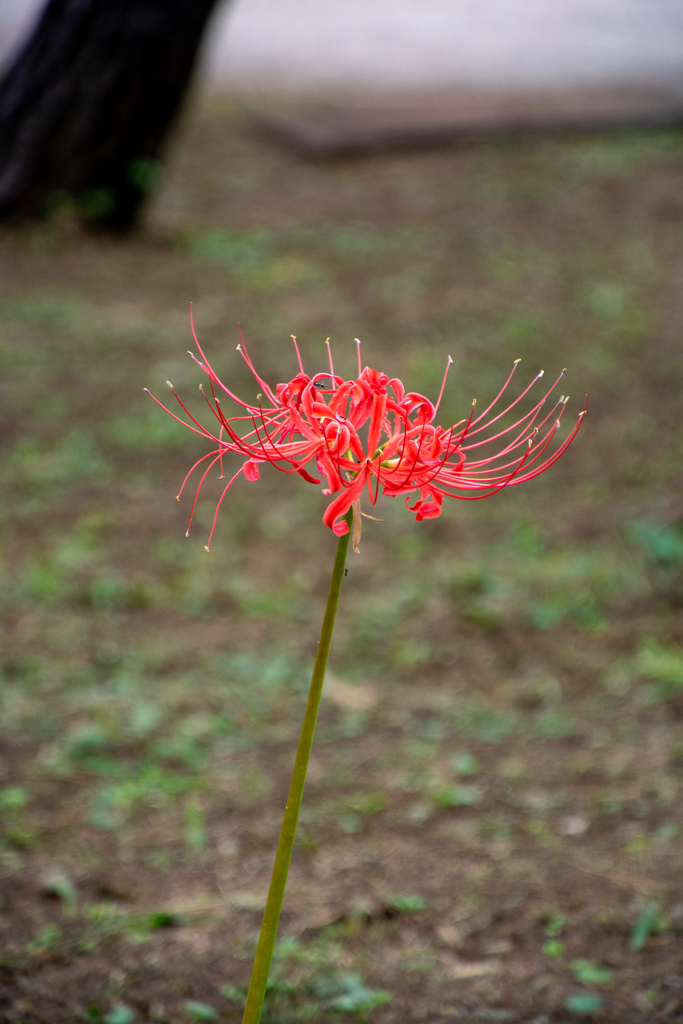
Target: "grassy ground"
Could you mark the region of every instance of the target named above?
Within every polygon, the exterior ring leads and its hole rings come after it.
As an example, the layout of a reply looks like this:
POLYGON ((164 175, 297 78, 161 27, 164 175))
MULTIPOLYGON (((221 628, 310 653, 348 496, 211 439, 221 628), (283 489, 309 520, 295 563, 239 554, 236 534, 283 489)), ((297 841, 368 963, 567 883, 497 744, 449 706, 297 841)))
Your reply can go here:
POLYGON ((334 549, 319 489, 273 472, 237 485, 221 516, 210 556, 203 550, 219 485, 206 488, 189 541, 183 537, 190 503, 173 498, 200 445, 145 398, 144 385, 164 398, 166 378, 199 410, 198 372, 189 359, 188 305, 217 370, 247 396, 254 390, 234 350, 238 319, 266 380, 287 380, 296 370, 288 335, 297 333, 307 365, 322 365, 327 334, 342 372, 352 374, 358 335, 366 362, 401 376, 410 389, 436 395, 447 353, 456 361, 442 411, 446 423, 494 393, 516 357, 524 378, 568 368, 571 417, 589 392, 589 416, 574 447, 546 476, 488 501, 450 504, 440 520, 417 524, 399 501, 384 501, 350 563, 264 1022, 405 1021, 644 1022, 683 1020, 680 785, 683 768, 683 556, 680 397, 682 384, 683 144, 677 133, 505 141, 313 166, 246 136, 236 111, 224 103, 193 117, 182 133, 143 233, 125 242, 84 236, 68 220, 0 235, 2 564, 0 1020, 26 1024, 239 1021, 334 549))

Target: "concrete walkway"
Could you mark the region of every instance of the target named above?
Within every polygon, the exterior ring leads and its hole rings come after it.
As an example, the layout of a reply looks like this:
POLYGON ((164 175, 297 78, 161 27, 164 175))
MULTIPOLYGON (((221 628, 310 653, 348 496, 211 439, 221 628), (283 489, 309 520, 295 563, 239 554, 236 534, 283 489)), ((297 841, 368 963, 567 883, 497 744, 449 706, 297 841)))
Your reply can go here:
MULTIPOLYGON (((328 90, 339 88, 534 88, 683 81, 683 0, 323 0, 237 0, 231 5, 224 2, 215 15, 205 45, 204 76, 212 86, 250 90, 328 90)), ((45 0, 0 0, 0 59, 6 58, 30 29, 45 0)))
POLYGON ((207 73, 211 82, 239 88, 292 89, 367 86, 378 88, 509 87, 523 89, 683 81, 683 0, 324 0, 237 0, 231 10, 219 10, 207 50, 207 73))

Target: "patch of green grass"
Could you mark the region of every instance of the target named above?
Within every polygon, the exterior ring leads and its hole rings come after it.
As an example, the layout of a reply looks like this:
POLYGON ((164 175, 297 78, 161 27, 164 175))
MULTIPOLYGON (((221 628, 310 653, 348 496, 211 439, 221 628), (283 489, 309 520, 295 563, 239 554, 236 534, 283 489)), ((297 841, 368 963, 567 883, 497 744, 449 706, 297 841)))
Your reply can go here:
POLYGON ((192 923, 192 919, 162 911, 139 914, 124 913, 118 906, 109 903, 85 904, 83 911, 83 919, 74 923, 64 938, 65 945, 72 953, 76 952, 82 955, 91 955, 101 949, 107 943, 118 938, 123 938, 136 945, 147 942, 155 931, 161 929, 179 927, 192 923))
MULTIPOLYGON (((131 408, 126 414, 109 420, 104 424, 100 432, 103 440, 127 453, 136 451, 145 452, 177 448, 184 449, 193 447, 194 438, 192 433, 170 416, 161 415, 157 406, 148 399, 145 404, 131 408)), ((166 396, 161 396, 161 400, 166 401, 166 396)))
MULTIPOLYGON (((140 806, 169 807, 176 797, 203 787, 203 780, 175 772, 165 771, 159 764, 149 764, 129 773, 122 767, 123 780, 113 783, 106 783, 98 787, 92 795, 89 821, 98 828, 115 829, 140 806)), ((188 820, 188 834, 197 835, 199 826, 191 813, 192 825, 188 820)))
POLYGON ((520 726, 520 716, 512 709, 495 707, 491 702, 482 697, 473 697, 464 702, 453 712, 451 720, 455 731, 483 742, 492 743, 500 743, 512 735, 520 726))
POLYGON ((580 140, 563 154, 561 159, 565 164, 569 173, 583 179, 588 179, 596 175, 613 175, 619 177, 628 177, 638 172, 644 163, 653 160, 671 161, 680 151, 680 136, 674 131, 663 130, 645 135, 640 133, 626 131, 613 136, 595 139, 580 140))
POLYGON ((14 478, 11 482, 20 486, 46 489, 86 480, 100 479, 106 470, 106 463, 98 451, 92 438, 83 429, 75 428, 55 445, 43 445, 28 436, 18 439, 11 454, 11 464, 14 471, 14 478))
POLYGON ((213 229, 208 231, 188 235, 184 241, 184 245, 191 259, 213 263, 219 263, 235 273, 244 275, 268 266, 273 258, 275 247, 274 234, 270 230, 256 229, 243 231, 219 229, 213 229))

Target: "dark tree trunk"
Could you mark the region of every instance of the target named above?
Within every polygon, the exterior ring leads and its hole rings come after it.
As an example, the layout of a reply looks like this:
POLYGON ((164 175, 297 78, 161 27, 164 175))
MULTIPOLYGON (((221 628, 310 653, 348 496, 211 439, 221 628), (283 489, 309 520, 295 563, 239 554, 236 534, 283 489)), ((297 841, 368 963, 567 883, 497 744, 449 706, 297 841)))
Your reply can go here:
POLYGON ((121 231, 132 226, 153 180, 165 137, 176 115, 193 70, 202 33, 217 0, 50 0, 34 33, 0 85, 0 217, 43 217, 65 202, 75 202, 88 221, 121 231))

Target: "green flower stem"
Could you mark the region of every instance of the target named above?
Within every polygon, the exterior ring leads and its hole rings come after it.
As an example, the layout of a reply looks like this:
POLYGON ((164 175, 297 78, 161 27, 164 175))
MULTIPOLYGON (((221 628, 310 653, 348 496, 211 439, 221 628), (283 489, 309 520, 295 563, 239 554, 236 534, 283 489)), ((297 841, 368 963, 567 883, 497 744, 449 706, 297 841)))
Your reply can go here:
MULTIPOLYGON (((345 573, 345 564, 350 536, 350 530, 339 540, 305 714, 275 860, 243 1018, 242 1024, 259 1024, 261 1017, 275 941, 293 848, 317 717, 342 583, 345 573)), ((351 512, 346 520, 351 529, 351 512)))

